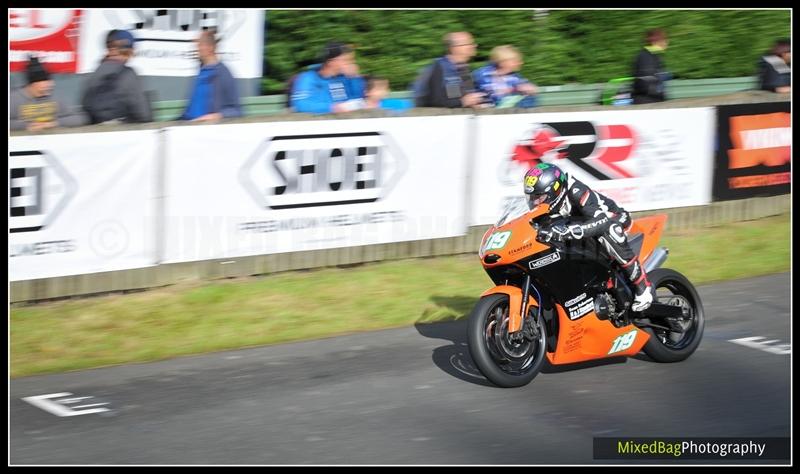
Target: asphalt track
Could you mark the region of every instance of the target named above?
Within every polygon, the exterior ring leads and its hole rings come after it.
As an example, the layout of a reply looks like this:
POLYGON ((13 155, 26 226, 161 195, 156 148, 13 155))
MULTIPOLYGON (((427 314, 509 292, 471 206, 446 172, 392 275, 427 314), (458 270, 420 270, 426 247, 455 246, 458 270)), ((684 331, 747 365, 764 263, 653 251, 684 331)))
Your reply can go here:
MULTIPOLYGON (((528 386, 504 390, 490 385, 474 369, 465 344, 465 321, 426 325, 312 341, 54 375, 10 380, 10 464, 586 464, 615 462, 593 459, 593 438, 617 436, 777 437, 790 435, 790 355, 773 349, 790 341, 790 275, 785 273, 699 287, 707 318, 704 339, 696 353, 684 362, 662 365, 642 357, 598 365, 547 369, 528 386), (55 401, 76 411, 103 408, 106 412, 60 417, 27 402, 22 398, 61 393, 55 401), (764 347, 739 345, 731 339, 761 336, 764 347)), ((475 296, 435 296, 433 302, 468 312, 476 300, 475 296)))

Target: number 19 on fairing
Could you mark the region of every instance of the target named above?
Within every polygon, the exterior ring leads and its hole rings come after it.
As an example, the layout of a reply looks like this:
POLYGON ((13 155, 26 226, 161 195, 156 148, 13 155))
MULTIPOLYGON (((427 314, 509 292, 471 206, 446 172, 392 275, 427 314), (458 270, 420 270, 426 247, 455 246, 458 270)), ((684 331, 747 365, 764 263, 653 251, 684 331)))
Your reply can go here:
POLYGON ((508 240, 511 235, 511 231, 506 231, 493 234, 488 240, 484 250, 490 250, 503 248, 507 244, 508 240))
POLYGON ((637 330, 634 330, 619 336, 615 339, 611 348, 608 354, 623 351, 631 347, 636 337, 637 330))

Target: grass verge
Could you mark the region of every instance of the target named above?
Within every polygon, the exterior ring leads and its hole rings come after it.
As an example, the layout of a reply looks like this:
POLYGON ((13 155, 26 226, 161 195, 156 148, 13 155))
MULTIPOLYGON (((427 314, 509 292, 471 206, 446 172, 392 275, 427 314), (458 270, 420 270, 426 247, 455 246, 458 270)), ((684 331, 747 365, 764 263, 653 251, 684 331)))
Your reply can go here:
MULTIPOLYGON (((481 292, 492 285, 473 254, 429 259, 415 259, 376 263, 348 269, 333 268, 217 282, 198 282, 139 293, 72 300, 12 308, 10 312, 11 377, 66 371, 116 364, 157 360, 183 355, 314 338, 423 323, 457 319, 468 314, 481 292)), ((790 270, 790 225, 789 214, 712 228, 667 233, 661 242, 671 250, 665 266, 684 273, 695 285, 790 270)))

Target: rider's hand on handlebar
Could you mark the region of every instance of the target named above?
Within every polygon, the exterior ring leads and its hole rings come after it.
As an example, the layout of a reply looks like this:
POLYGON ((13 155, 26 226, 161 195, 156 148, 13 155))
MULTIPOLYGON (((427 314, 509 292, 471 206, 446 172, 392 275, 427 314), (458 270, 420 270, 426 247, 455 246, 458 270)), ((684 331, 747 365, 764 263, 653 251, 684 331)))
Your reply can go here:
POLYGON ((564 225, 555 225, 548 228, 539 228, 537 235, 537 239, 541 242, 548 243, 563 242, 573 236, 573 229, 564 225))
POLYGON ((545 243, 557 242, 561 240, 560 235, 555 232, 550 228, 543 227, 538 230, 537 237, 536 237, 538 241, 545 243))

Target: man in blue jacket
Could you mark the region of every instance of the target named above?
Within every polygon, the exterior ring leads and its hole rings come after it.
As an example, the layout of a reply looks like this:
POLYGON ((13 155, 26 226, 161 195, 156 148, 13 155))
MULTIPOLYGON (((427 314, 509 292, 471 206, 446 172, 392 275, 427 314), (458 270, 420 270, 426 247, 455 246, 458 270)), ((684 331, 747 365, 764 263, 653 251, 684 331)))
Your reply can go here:
POLYGON ((359 76, 352 48, 340 42, 330 42, 325 48, 322 55, 322 64, 314 65, 297 76, 293 83, 290 100, 290 107, 296 112, 321 114, 346 112, 366 108, 364 79, 359 76))
POLYGON ((204 30, 197 41, 198 55, 201 65, 199 73, 195 81, 187 107, 179 119, 184 120, 215 122, 223 118, 229 118, 242 116, 237 84, 230 71, 218 58, 216 52, 217 41, 213 30, 204 30))

